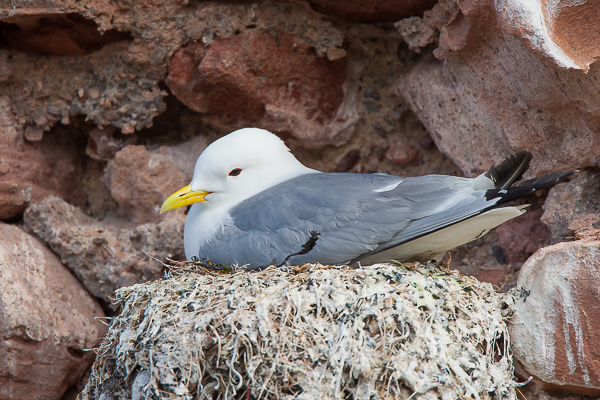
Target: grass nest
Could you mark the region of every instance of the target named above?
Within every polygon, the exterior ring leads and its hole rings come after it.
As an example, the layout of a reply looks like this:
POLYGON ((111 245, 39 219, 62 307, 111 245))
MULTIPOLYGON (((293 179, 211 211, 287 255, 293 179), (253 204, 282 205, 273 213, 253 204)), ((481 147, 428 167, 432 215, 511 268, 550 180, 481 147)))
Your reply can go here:
POLYGON ((97 356, 90 379, 79 398, 83 400, 144 399, 369 399, 515 399, 513 368, 506 318, 511 306, 490 285, 452 271, 442 271, 434 264, 380 264, 357 269, 316 265, 299 267, 269 268, 259 272, 236 270, 225 272, 200 263, 178 263, 170 268, 164 279, 116 290, 116 301, 123 311, 111 320, 108 333, 96 352, 97 356))

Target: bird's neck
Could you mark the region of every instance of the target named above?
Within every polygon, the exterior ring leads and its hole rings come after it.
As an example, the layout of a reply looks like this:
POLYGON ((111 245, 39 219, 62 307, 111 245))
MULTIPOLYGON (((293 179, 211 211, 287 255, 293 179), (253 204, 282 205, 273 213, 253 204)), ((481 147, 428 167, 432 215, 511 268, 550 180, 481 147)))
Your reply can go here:
POLYGON ((227 209, 221 209, 205 211, 201 208, 201 203, 195 203, 190 209, 185 222, 184 231, 184 246, 187 260, 191 260, 191 256, 199 256, 199 250, 204 244, 212 239, 217 232, 225 226, 234 223, 227 209))

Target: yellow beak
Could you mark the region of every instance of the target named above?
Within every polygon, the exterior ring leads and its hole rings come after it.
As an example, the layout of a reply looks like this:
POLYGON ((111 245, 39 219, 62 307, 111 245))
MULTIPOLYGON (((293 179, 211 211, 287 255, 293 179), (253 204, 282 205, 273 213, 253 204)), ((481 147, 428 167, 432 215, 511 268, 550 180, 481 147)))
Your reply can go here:
POLYGON ((211 193, 207 191, 193 191, 189 184, 171 195, 165 200, 160 209, 160 214, 170 210, 178 208, 191 204, 199 202, 206 201, 205 196, 211 193))

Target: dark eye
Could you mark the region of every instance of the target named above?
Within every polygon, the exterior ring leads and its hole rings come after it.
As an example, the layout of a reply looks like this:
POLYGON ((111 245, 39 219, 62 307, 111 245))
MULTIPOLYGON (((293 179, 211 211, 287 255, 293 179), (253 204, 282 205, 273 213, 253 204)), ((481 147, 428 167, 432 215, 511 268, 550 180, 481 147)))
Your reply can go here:
POLYGON ((232 170, 229 174, 229 176, 237 176, 243 171, 240 168, 236 168, 232 170))

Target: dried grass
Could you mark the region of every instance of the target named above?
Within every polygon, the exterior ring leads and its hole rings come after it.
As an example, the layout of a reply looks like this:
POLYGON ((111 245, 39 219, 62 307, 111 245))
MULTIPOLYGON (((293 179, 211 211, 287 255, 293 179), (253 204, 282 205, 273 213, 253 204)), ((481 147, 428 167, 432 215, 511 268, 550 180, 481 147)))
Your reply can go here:
POLYGON ((303 399, 515 399, 513 368, 508 334, 503 315, 508 307, 490 285, 454 272, 442 272, 433 264, 399 265, 375 265, 358 269, 312 265, 299 268, 270 268, 260 272, 237 271, 222 275, 190 264, 172 270, 164 280, 118 289, 116 300, 122 308, 121 314, 113 319, 108 334, 99 348, 91 377, 80 398, 85 399, 303 399))

